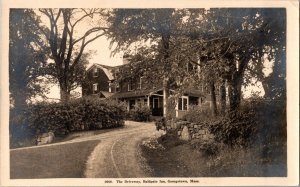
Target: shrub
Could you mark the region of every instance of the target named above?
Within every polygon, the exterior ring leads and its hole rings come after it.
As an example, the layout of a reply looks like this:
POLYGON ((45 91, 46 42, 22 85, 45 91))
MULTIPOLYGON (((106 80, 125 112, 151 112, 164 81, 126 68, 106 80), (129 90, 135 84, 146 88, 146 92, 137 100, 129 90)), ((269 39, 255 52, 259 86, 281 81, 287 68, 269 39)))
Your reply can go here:
POLYGON ((197 150, 198 150, 203 153, 205 157, 209 157, 211 158, 219 154, 221 145, 213 141, 204 141, 197 139, 195 139, 190 142, 190 143, 193 148, 197 150))
POLYGON ((11 109, 10 112, 9 119, 10 123, 9 127, 10 137, 10 147, 12 148, 24 146, 28 146, 35 145, 35 140, 36 136, 35 130, 29 127, 28 124, 28 119, 26 118, 27 114, 27 110, 26 109, 22 110, 11 109))
POLYGON ((287 133, 286 131, 287 123, 286 108, 286 104, 284 101, 278 100, 269 100, 257 99, 255 100, 250 100, 245 102, 242 107, 245 110, 249 110, 249 108, 252 108, 255 112, 255 120, 258 124, 257 129, 257 135, 256 140, 255 140, 257 144, 267 144, 271 142, 286 142, 287 133))
POLYGON ((160 118, 155 121, 156 130, 158 131, 161 130, 166 130, 166 119, 163 117, 160 118))
POLYGON ((257 123, 255 120, 255 114, 253 110, 247 111, 243 111, 239 110, 234 112, 229 112, 226 116, 218 118, 211 123, 210 124, 210 129, 211 133, 213 133, 216 141, 224 143, 231 146, 241 146, 245 147, 250 145, 253 141, 255 136, 255 134, 257 131, 257 123))
POLYGON ((201 122, 207 121, 211 119, 211 112, 209 108, 200 106, 190 106, 189 109, 182 118, 182 120, 187 121, 194 123, 203 123, 201 122))
POLYGON ((11 112, 10 119, 10 130, 12 138, 12 142, 19 141, 16 132, 21 131, 24 133, 28 131, 31 135, 31 137, 38 134, 52 131, 56 134, 62 132, 67 132, 83 130, 93 130, 107 128, 119 127, 124 125, 125 110, 122 104, 115 101, 111 101, 109 100, 105 101, 97 99, 86 98, 76 100, 65 103, 39 103, 28 106, 28 108, 21 113, 11 112))
POLYGON ((135 105, 133 109, 132 110, 131 109, 129 113, 130 115, 130 119, 134 121, 138 121, 142 122, 149 121, 150 119, 151 113, 152 115, 150 108, 148 106, 144 105, 137 105, 139 104, 135 105))

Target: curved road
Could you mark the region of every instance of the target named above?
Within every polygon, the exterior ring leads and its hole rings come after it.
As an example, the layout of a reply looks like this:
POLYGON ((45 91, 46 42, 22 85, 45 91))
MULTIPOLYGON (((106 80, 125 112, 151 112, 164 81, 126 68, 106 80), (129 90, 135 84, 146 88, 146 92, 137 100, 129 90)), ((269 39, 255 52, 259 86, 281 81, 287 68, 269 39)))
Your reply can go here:
POLYGON ((126 122, 126 128, 95 136, 89 137, 89 139, 101 139, 101 143, 97 145, 92 153, 89 157, 87 163, 87 167, 85 173, 85 177, 92 178, 125 178, 138 177, 138 178, 151 176, 150 170, 140 154, 141 154, 139 145, 143 139, 151 137, 157 137, 161 135, 161 132, 156 131, 155 126, 153 123, 126 122))
MULTIPOLYGON (((22 149, 27 153, 32 149, 33 149, 30 155, 34 155, 39 154, 38 150, 42 150, 47 147, 55 147, 64 144, 69 146, 94 140, 93 142, 99 142, 94 148, 91 153, 86 159, 84 173, 84 177, 91 178, 127 178, 136 177, 140 178, 145 177, 151 177, 150 169, 141 155, 140 144, 143 139, 161 136, 162 132, 157 132, 154 123, 145 123, 126 121, 124 128, 111 129, 111 131, 95 135, 90 134, 87 132, 80 133, 81 136, 68 141, 50 144, 45 145, 12 149, 11 154, 22 156, 22 149)), ((21 158, 27 162, 15 164, 14 170, 27 171, 32 167, 29 165, 32 161, 28 158, 21 158), (19 165, 23 169, 18 168, 19 165)), ((50 173, 47 177, 56 175, 50 173)), ((50 157, 46 159, 55 159, 50 157)), ((30 177, 36 177, 35 175, 30 177)))

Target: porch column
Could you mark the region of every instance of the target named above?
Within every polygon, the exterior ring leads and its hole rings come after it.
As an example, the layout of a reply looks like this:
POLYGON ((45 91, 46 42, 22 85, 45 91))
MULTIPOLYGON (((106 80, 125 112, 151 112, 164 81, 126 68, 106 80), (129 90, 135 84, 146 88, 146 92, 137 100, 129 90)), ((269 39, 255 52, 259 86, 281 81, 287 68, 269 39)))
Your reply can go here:
POLYGON ((128 99, 127 102, 127 111, 130 111, 130 103, 128 99))
POLYGON ((175 104, 176 102, 175 113, 176 111, 176 116, 174 117, 178 118, 178 108, 179 110, 178 105, 178 99, 176 99, 175 104))
POLYGON ((201 101, 201 97, 199 97, 198 100, 198 106, 201 106, 202 105, 201 101))
POLYGON ((109 92, 112 92, 112 85, 111 81, 107 82, 109 83, 109 92))
POLYGON ((150 96, 148 94, 147 99, 147 104, 148 108, 152 108, 150 106, 150 96))

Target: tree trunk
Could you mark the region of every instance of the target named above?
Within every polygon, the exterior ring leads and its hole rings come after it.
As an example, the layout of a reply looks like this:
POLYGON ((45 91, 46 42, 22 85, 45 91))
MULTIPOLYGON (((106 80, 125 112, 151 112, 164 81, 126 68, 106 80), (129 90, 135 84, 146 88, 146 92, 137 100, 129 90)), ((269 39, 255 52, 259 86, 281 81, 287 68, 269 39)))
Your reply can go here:
POLYGON ((211 100, 211 108, 212 116, 216 116, 217 114, 217 107, 216 100, 215 87, 214 82, 211 82, 210 84, 211 100))
POLYGON ((226 109, 226 90, 225 83, 225 79, 223 79, 221 83, 220 90, 220 109, 221 107, 220 111, 222 115, 225 115, 226 109))
POLYGON ((241 95, 242 77, 240 76, 234 76, 234 78, 233 79, 228 81, 229 85, 229 102, 230 108, 229 106, 230 111, 234 111, 238 109, 240 105, 241 95))
POLYGON ((63 80, 62 84, 61 82, 60 85, 60 96, 61 102, 68 102, 70 98, 70 91, 68 90, 67 81, 68 80, 63 80))
POLYGON ((168 117, 168 106, 169 90, 169 88, 170 90, 167 76, 170 72, 170 63, 168 62, 169 56, 169 44, 170 36, 168 32, 167 31, 163 33, 162 34, 162 42, 163 50, 162 50, 164 55, 163 57, 164 69, 163 86, 163 115, 164 117, 168 117))
POLYGON ((168 104, 169 92, 169 88, 166 78, 164 78, 163 83, 163 116, 166 117, 167 117, 168 113, 168 104))

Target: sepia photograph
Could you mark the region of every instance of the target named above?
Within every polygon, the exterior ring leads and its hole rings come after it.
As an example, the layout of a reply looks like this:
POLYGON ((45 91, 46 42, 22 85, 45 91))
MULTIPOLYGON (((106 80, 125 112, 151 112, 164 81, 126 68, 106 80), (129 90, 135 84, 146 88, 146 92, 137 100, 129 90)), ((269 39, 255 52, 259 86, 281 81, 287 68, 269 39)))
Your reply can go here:
MULTIPOLYGON (((291 125, 288 118, 291 105, 288 74, 287 68, 296 63, 299 68, 299 58, 292 61, 287 55, 292 49, 288 47, 288 19, 289 9, 283 6, 269 7, 188 7, 104 7, 97 8, 75 7, 24 8, 8 7, 7 83, 8 93, 7 104, 7 134, 8 180, 17 181, 21 179, 42 180, 49 179, 80 180, 85 186, 84 179, 101 179, 102 183, 96 183, 92 185, 117 186, 161 186, 210 185, 201 181, 206 178, 217 180, 223 178, 286 179, 295 168, 290 168, 290 146, 288 139, 298 140, 293 149, 299 154, 299 137, 294 138, 289 132, 291 127, 299 126, 299 118, 291 125)), ((299 93, 299 77, 297 76, 296 88, 295 93, 299 93)), ((299 106, 299 94, 293 105, 299 106)), ((1 174, 4 167, 1 161, 1 174)), ((299 8, 299 4, 294 1, 295 6, 299 8)), ((230 183, 244 185, 248 183, 230 183)), ((299 127, 293 129, 299 131, 299 127)))

